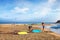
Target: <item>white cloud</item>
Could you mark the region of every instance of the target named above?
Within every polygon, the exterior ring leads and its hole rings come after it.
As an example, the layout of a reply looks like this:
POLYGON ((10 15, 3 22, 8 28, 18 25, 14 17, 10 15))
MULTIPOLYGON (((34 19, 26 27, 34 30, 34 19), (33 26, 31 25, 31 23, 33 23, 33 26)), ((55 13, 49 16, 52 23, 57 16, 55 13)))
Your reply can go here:
POLYGON ((60 12, 60 8, 58 8, 54 11, 60 12))
POLYGON ((11 20, 13 18, 12 15, 11 15, 7 13, 7 15, 5 12, 4 14, 0 14, 0 18, 3 19, 10 19, 11 20))
POLYGON ((56 13, 55 17, 53 19, 54 22, 57 22, 55 21, 60 20, 60 12, 58 13, 56 13))
POLYGON ((56 2, 56 0, 48 0, 48 3, 52 3, 56 2))
POLYGON ((51 13, 52 8, 51 8, 54 4, 56 1, 57 0, 48 0, 48 3, 44 6, 46 7, 43 7, 41 12, 42 16, 44 16, 48 14, 50 11, 51 13))
POLYGON ((39 19, 46 16, 50 10, 51 9, 46 8, 42 8, 42 10, 36 11, 31 15, 35 15, 34 16, 35 19, 39 19))
POLYGON ((24 14, 31 10, 28 9, 30 8, 23 8, 15 7, 12 11, 12 13, 22 13, 24 15, 20 15, 15 17, 16 19, 16 20, 20 20, 24 21, 25 20, 29 20, 30 21, 31 20, 32 22, 32 19, 39 19, 46 16, 51 10, 51 8, 53 5, 55 1, 56 0, 51 1, 53 0, 48 0, 48 3, 44 4, 46 5, 42 7, 38 6, 35 7, 41 7, 39 8, 32 8, 32 9, 34 12, 30 14, 26 14, 26 15, 24 14), (41 9, 41 10, 40 11, 40 9, 41 9), (21 19, 19 19, 19 18, 20 18, 21 19))
POLYGON ((51 8, 45 7, 41 10, 43 11, 40 13, 44 16, 48 14, 51 10, 51 8))
POLYGON ((10 11, 13 13, 22 13, 23 14, 28 12, 29 8, 22 8, 16 7, 12 10, 10 11))
POLYGON ((56 1, 57 0, 48 0, 48 2, 46 6, 48 7, 46 8, 51 8, 53 5, 54 7, 54 5, 56 1))
POLYGON ((51 8, 54 4, 56 1, 57 0, 48 0, 48 1, 45 5, 41 7, 39 5, 40 8, 37 9, 38 8, 34 8, 36 9, 34 12, 34 14, 31 14, 35 16, 33 17, 37 18, 35 19, 44 17, 48 14, 49 14, 50 11, 51 13, 52 8, 51 8), (42 10, 39 10, 40 9, 42 10), (37 10, 38 10, 38 11, 37 12, 37 10))
POLYGON ((53 10, 55 13, 55 17, 54 21, 60 20, 60 6, 59 6, 54 10, 53 10))
MULTIPOLYGON (((8 17, 4 16, 7 15, 5 14, 2 16, 0 16, 6 19, 10 19, 8 18, 13 19, 17 21, 31 21, 37 19, 42 19, 40 18, 44 17, 51 12, 52 8, 51 8, 54 4, 56 1, 57 0, 47 0, 49 1, 44 4, 43 4, 39 5, 41 4, 35 5, 31 4, 33 5, 28 5, 31 3, 27 4, 24 4, 25 6, 22 8, 18 7, 20 6, 22 5, 22 4, 17 6, 17 7, 15 7, 11 10, 11 14, 6 14, 8 15, 8 17), (20 14, 21 15, 18 14, 19 12, 20 14), (42 7, 42 5, 43 5, 43 6, 42 7), (30 12, 31 12, 31 13, 30 14, 30 12), (16 14, 18 15, 15 15, 16 14), (12 15, 12 16, 11 17, 11 15, 12 15)), ((20 3, 19 2, 19 4, 20 4, 20 3)), ((58 8, 58 10, 59 10, 59 9, 58 8)))

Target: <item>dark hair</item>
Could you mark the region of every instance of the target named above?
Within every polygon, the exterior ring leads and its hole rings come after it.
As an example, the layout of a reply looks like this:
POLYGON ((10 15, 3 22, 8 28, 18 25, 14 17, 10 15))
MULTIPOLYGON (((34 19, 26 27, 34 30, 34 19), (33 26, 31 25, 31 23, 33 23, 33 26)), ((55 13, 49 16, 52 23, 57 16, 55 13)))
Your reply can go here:
POLYGON ((44 22, 41 23, 44 24, 44 22))

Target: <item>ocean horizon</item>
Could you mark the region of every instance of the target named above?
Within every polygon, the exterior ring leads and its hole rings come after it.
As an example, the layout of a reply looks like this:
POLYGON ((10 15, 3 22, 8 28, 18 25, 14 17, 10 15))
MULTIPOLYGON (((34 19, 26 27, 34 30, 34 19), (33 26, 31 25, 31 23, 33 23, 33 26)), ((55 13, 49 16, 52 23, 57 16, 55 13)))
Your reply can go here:
MULTIPOLYGON (((43 23, 41 22, 0 22, 0 24, 38 24, 43 23)), ((44 22, 46 24, 54 24, 56 22, 44 22)))

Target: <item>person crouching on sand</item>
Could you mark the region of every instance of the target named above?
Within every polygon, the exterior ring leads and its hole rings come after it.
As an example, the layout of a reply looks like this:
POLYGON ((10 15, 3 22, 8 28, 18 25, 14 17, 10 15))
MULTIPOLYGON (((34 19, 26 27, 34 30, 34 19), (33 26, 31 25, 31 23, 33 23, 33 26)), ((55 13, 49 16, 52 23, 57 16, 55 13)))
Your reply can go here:
POLYGON ((28 27, 29 31, 30 33, 32 29, 32 25, 29 25, 28 27))
POLYGON ((43 21, 42 24, 43 30, 44 32, 45 25, 43 21))

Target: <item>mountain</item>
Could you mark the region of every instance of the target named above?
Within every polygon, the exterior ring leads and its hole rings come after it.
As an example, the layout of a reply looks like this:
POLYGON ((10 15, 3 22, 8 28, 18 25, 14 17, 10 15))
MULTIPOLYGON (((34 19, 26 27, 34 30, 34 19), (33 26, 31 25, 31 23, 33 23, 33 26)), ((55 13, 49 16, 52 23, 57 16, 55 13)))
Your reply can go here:
POLYGON ((60 23, 60 20, 59 20, 55 23, 60 23))

